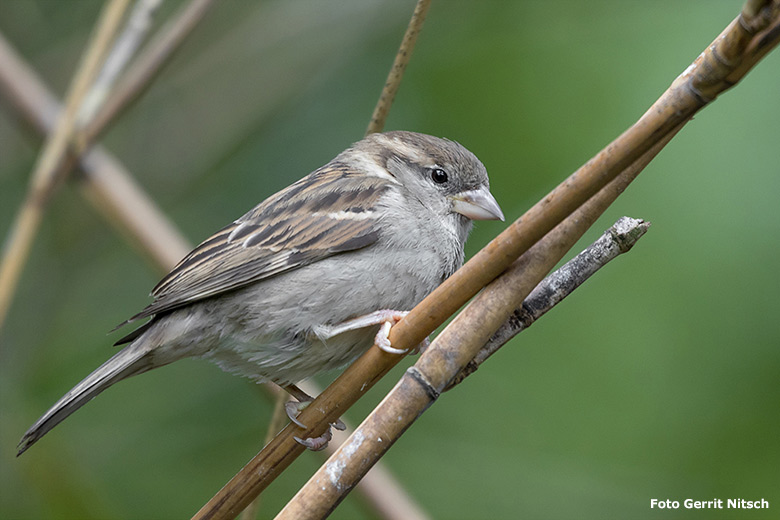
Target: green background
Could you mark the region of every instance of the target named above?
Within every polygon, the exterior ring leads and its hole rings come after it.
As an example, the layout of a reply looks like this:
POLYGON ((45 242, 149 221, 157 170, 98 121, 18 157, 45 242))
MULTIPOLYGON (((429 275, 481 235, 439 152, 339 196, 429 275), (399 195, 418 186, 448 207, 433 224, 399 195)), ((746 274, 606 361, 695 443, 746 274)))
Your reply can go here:
MULTIPOLYGON (((612 263, 546 317, 507 346, 457 389, 443 396, 392 448, 383 461, 434 518, 776 518, 780 503, 780 313, 777 270, 780 253, 780 52, 774 51, 740 84, 697 115, 585 237, 589 243, 622 214, 652 220, 653 226, 632 252, 612 263), (769 511, 651 511, 650 499, 765 499, 772 505, 769 511)), ((115 352, 106 331, 148 303, 147 293, 161 275, 101 219, 71 182, 60 190, 48 211, 0 339, 0 518, 184 518, 192 514, 258 451, 272 404, 251 384, 202 361, 187 360, 118 384, 66 421, 22 457, 15 459, 15 445, 28 426, 69 388, 115 352)), ((192 242, 198 242, 272 193, 324 163, 362 135, 414 4, 412 0, 219 2, 150 89, 103 140, 192 242)), ((434 1, 387 126, 455 138, 476 153, 488 167, 494 194, 512 221, 634 121, 740 11, 739 1, 434 1)), ((0 30, 61 98, 97 16, 100 1, 0 1, 0 30)), ((41 141, 17 116, 6 98, 0 98, 0 232, 5 235, 24 193, 41 141)), ((321 455, 308 453, 266 491, 262 517, 271 518, 322 461, 321 455)), ((352 423, 361 420, 393 385, 410 358, 345 415, 352 423)), ((466 249, 470 256, 505 226, 500 222, 479 222, 466 249)), ((349 496, 332 518, 372 518, 357 496, 349 496)), ((165 19, 178 3, 165 3, 156 19, 165 19)))

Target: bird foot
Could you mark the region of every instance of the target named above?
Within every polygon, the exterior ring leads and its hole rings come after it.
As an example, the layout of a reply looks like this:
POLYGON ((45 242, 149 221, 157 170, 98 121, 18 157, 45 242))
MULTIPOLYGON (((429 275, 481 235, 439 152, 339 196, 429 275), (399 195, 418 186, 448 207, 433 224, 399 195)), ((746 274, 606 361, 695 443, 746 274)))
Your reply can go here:
MULTIPOLYGON (((390 329, 408 314, 408 311, 388 310, 380 310, 345 321, 336 325, 321 325, 314 328, 313 331, 323 342, 339 334, 349 331, 377 325, 381 325, 380 329, 375 338, 376 345, 387 353, 400 355, 405 353, 410 349, 399 349, 393 348, 388 338, 390 329)), ((421 350, 419 346, 414 351, 421 350)), ((425 345, 421 346, 424 350, 425 345)))
POLYGON ((406 353, 407 351, 411 354, 423 353, 430 344, 430 340, 426 337, 421 343, 412 349, 397 349, 392 346, 389 337, 390 329, 408 314, 408 311, 400 311, 384 310, 375 312, 382 320, 380 329, 375 337, 375 342, 378 347, 387 353, 399 355, 406 353))
MULTIPOLYGON (((294 436, 294 440, 308 449, 314 451, 320 451, 326 447, 332 438, 331 426, 340 431, 346 430, 346 425, 339 419, 335 422, 330 424, 329 428, 321 435, 317 437, 307 438, 302 438, 294 436)), ((300 412, 308 406, 314 399, 294 387, 300 394, 294 396, 300 401, 290 401, 285 404, 285 411, 288 417, 293 423, 306 430, 307 426, 298 419, 300 412)))
POLYGON ((407 315, 409 311, 402 311, 385 310, 374 313, 380 321, 381 326, 375 337, 375 343, 379 348, 388 353, 398 355, 404 354, 410 349, 397 349, 392 346, 389 337, 389 333, 392 327, 407 315))

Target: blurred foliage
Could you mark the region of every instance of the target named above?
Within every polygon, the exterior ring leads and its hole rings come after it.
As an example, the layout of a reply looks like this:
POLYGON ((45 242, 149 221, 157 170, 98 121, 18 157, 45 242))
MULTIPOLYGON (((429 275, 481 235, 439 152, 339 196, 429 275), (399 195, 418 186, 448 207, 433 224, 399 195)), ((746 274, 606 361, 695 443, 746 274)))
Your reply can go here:
MULTIPOLYGON (((703 518, 702 512, 649 510, 650 499, 764 498, 780 508, 780 332, 777 269, 780 246, 778 137, 780 133, 780 52, 773 52, 741 83, 696 117, 590 232, 588 242, 623 214, 652 220, 652 230, 630 254, 616 261, 498 355, 458 389, 442 397, 384 458, 389 467, 435 518, 635 518, 703 518)), ((253 385, 200 361, 184 361, 116 385, 59 427, 17 460, 14 447, 26 428, 70 387, 115 352, 106 331, 147 303, 146 294, 160 276, 83 201, 76 184, 67 184, 53 200, 0 341, 0 518, 182 518, 193 513, 258 450, 272 405, 253 385)), ((194 243, 269 195, 318 166, 361 137, 414 4, 413 0, 237 1, 220 2, 140 101, 114 126, 104 141, 194 243)), ((548 2, 435 0, 387 127, 454 137, 475 152, 489 168, 493 190, 511 220, 632 123, 741 9, 739 0, 548 2)), ((99 11, 98 0, 0 1, 0 30, 61 97, 99 11)), ((0 98, 0 227, 5 234, 21 199, 41 140, 19 120, 7 100, 0 98)), ((318 454, 306 454, 264 494, 263 518, 271 518, 322 460, 318 454)), ((346 415, 357 423, 397 380, 396 370, 346 415)), ((502 229, 502 223, 479 223, 467 247, 470 255, 502 229)), ((358 496, 349 496, 332 518, 367 518, 358 496)), ((771 518, 776 513, 725 511, 706 512, 706 518, 771 518)), ((158 17, 163 19, 179 5, 168 1, 158 17)))

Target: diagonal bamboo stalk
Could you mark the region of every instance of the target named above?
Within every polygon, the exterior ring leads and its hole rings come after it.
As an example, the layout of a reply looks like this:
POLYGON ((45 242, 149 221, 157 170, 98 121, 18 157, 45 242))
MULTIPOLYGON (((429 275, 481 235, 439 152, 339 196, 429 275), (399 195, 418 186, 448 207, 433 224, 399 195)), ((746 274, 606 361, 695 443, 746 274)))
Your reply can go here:
MULTIPOLYGON (((102 147, 98 145, 87 151, 78 164, 83 174, 77 178, 87 199, 119 230, 122 235, 128 237, 162 274, 167 273, 192 247, 148 196, 119 161, 102 147)), ((36 131, 44 136, 52 132, 62 108, 34 71, 25 63, 4 38, 0 34, 0 88, 13 106, 36 131)))
MULTIPOLYGON (((390 341, 398 348, 410 348, 418 344, 449 316, 570 214, 670 133, 674 132, 717 95, 742 77, 761 58, 752 48, 761 48, 765 52, 777 45, 780 33, 774 29, 778 22, 780 1, 763 1, 759 16, 744 12, 704 52, 637 122, 511 225, 430 295, 390 331, 390 341), (715 55, 729 57, 730 62, 722 67, 708 67, 715 55)), ((307 408, 301 413, 300 420, 310 428, 303 430, 290 424, 233 478, 193 518, 231 518, 258 494, 302 452, 303 448, 292 439, 294 435, 317 436, 400 360, 374 347, 356 361, 307 408)), ((473 333, 486 337, 486 331, 477 327, 473 333)))
MULTIPOLYGON (((99 210, 125 234, 129 236, 155 264, 165 266, 160 270, 164 273, 191 249, 187 243, 121 165, 99 146, 94 153, 86 152, 79 165, 86 175, 85 194, 99 210)), ((98 113, 83 129, 77 130, 73 138, 79 157, 121 112, 141 93, 207 12, 215 0, 191 0, 165 25, 132 66, 98 113)), ((4 39, 0 36, 0 84, 7 91, 8 96, 42 134, 48 135, 59 110, 56 100, 46 89, 38 76, 19 57, 4 39)), ((62 163, 60 175, 72 167, 75 157, 71 156, 67 162, 62 163)))
MULTIPOLYGON (((429 516, 380 461, 371 470, 358 484, 355 489, 364 498, 379 517, 388 520, 428 520, 429 516)), ((324 450, 328 456, 332 455, 346 440, 352 434, 354 427, 342 417, 347 428, 343 431, 333 430, 333 441, 324 450)), ((317 395, 323 390, 310 382, 302 382, 299 386, 310 395, 317 395)))
POLYGON ((628 252, 639 238, 649 229, 650 222, 629 222, 627 227, 623 221, 629 217, 623 217, 594 244, 546 278, 524 300, 522 306, 514 310, 509 318, 488 341, 475 356, 450 382, 442 392, 449 391, 478 369, 485 361, 518 334, 532 325, 586 281, 597 271, 619 255, 628 252))
MULTIPOLYGON (((114 118, 138 95, 205 14, 214 0, 192 0, 161 32, 108 101, 92 122, 83 130, 79 130, 77 119, 82 101, 88 93, 87 89, 97 74, 99 67, 127 6, 128 0, 112 0, 105 11, 105 19, 112 24, 109 31, 98 31, 91 55, 85 57, 83 70, 87 71, 74 81, 73 93, 60 122, 60 129, 49 142, 40 161, 32 178, 30 189, 11 231, 0 267, 0 324, 1 328, 35 235, 42 219, 45 207, 59 180, 65 177, 85 151, 114 118)), ((93 183, 90 187, 100 186, 99 191, 91 193, 115 216, 128 205, 109 195, 117 195, 114 184, 105 182, 101 184, 93 183)), ((148 211, 149 205, 144 203, 145 196, 137 196, 129 203, 148 211)), ((138 194, 130 183, 124 182, 119 190, 129 189, 138 194)), ((124 180, 119 176, 113 175, 114 179, 124 180)), ((154 230, 144 236, 148 239, 154 230)), ((115 166, 110 172, 117 173, 115 166)))
POLYGON ((95 77, 121 22, 130 0, 111 0, 104 5, 91 40, 85 51, 80 64, 74 76, 66 98, 64 111, 58 122, 55 130, 47 140, 32 172, 27 194, 14 222, 3 252, 2 264, 0 266, 0 329, 3 323, 34 239, 43 217, 44 210, 59 178, 60 164, 66 159, 68 144, 76 128, 76 115, 83 98, 95 77))
POLYGON ((115 82, 118 78, 143 41, 151 26, 153 15, 163 0, 136 0, 135 4, 129 13, 124 28, 117 36, 110 52, 81 104, 76 119, 76 127, 80 128, 92 120, 111 91, 115 82))
MULTIPOLYGON (((286 415, 284 406, 287 401, 289 396, 280 391, 275 394, 273 411, 267 429, 264 441, 265 445, 273 438, 274 434, 282 428, 288 420, 286 415)), ((239 516, 239 520, 257 520, 258 514, 262 497, 258 496, 243 510, 239 516)), ((273 388, 268 385, 262 385, 263 390, 273 392, 273 388)))
MULTIPOLYGON (((579 210, 559 225, 519 259, 507 273, 490 284, 434 341, 413 367, 409 368, 399 382, 366 419, 299 491, 277 516, 277 520, 319 519, 327 517, 367 472, 407 429, 438 398, 458 369, 452 362, 456 358, 463 362, 479 348, 477 337, 470 341, 470 349, 461 343, 463 332, 469 331, 459 323, 488 319, 496 320, 495 308, 482 302, 499 303, 503 306, 518 305, 524 294, 530 293, 531 285, 558 261, 591 224, 575 217, 584 213, 579 210), (441 359, 446 356, 450 362, 445 364, 448 370, 441 370, 441 359), (430 367, 436 367, 433 373, 429 373, 430 367)), ((648 223, 624 217, 582 254, 586 255, 604 244, 615 244, 607 261, 628 250, 648 228, 648 223), (618 234, 615 230, 619 225, 627 242, 622 248, 616 244, 618 234)), ((554 274, 571 271, 572 265, 568 263, 554 274)))
POLYGON ((366 135, 382 131, 391 107, 403 77, 407 65, 414 49, 418 35, 422 29, 430 4, 430 0, 418 0, 414 11, 397 53, 385 84, 383 88, 367 129, 366 135))
POLYGON ((216 0, 190 0, 156 34, 130 67, 111 93, 101 110, 94 116, 78 134, 74 140, 77 153, 85 149, 97 140, 112 122, 136 99, 142 94, 159 72, 207 13, 216 0))

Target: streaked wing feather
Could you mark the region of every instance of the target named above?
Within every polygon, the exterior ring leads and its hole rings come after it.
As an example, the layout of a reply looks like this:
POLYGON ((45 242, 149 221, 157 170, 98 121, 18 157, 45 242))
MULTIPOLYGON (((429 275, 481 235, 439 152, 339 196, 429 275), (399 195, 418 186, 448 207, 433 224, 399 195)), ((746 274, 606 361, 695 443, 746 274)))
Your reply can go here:
POLYGON ((134 316, 129 321, 164 313, 187 304, 233 290, 309 264, 336 254, 366 247, 380 238, 373 211, 382 193, 392 185, 387 179, 359 175, 343 165, 334 162, 318 170, 268 199, 233 223, 220 230, 189 253, 152 291, 154 302, 134 316))

